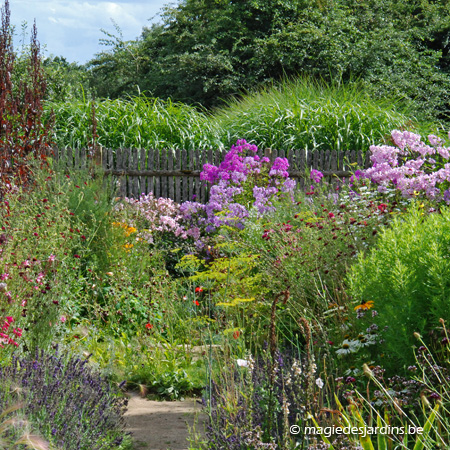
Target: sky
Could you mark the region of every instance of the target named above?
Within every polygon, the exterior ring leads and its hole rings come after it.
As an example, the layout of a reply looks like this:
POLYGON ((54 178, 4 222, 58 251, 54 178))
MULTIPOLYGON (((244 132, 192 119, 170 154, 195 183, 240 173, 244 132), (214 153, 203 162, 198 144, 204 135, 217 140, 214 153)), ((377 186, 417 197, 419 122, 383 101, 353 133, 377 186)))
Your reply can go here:
MULTIPOLYGON (((108 49, 103 45, 99 44, 99 40, 107 37, 100 31, 103 29, 112 34, 117 34, 112 20, 120 27, 124 40, 131 40, 137 38, 141 33, 143 27, 159 21, 158 14, 165 4, 177 4, 175 0, 142 0, 102 1, 92 0, 88 1, 66 0, 9 0, 11 15, 11 22, 16 28, 15 48, 19 47, 21 40, 20 36, 21 24, 26 21, 30 29, 35 19, 37 27, 38 39, 44 51, 44 56, 63 56, 70 62, 76 62, 83 64, 89 60, 97 53, 108 49)), ((30 42, 28 34, 26 42, 30 42)))

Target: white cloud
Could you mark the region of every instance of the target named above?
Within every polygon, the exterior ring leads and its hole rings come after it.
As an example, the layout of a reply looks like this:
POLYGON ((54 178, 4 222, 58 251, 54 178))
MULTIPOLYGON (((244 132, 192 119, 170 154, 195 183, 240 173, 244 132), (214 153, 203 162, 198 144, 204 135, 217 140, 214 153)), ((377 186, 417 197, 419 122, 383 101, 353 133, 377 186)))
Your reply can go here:
POLYGON ((111 18, 121 28, 125 40, 134 39, 140 35, 143 27, 149 24, 148 20, 156 16, 167 1, 163 0, 143 1, 120 1, 114 2, 108 1, 42 0, 10 0, 11 21, 19 30, 21 22, 26 21, 30 26, 36 18, 39 42, 46 47, 46 53, 64 57, 70 61, 76 61, 83 63, 92 58, 94 54, 106 48, 99 44, 99 39, 105 37, 100 29, 116 34, 111 18))

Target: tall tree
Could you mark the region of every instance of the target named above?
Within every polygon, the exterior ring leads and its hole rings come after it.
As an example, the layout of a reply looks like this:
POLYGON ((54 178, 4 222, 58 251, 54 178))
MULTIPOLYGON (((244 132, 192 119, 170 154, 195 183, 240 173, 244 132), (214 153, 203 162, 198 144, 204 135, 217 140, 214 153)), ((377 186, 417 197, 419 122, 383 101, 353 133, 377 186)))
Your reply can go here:
MULTIPOLYGON (((345 81, 354 78, 361 78, 370 90, 381 96, 403 96, 416 102, 424 115, 442 117, 448 113, 450 85, 450 2, 442 0, 412 0, 408 2, 397 0, 249 0, 245 2, 233 0, 184 0, 174 7, 165 7, 161 17, 161 23, 144 29, 141 36, 133 45, 140 57, 140 65, 134 72, 123 75, 123 86, 135 85, 153 95, 211 107, 220 104, 229 96, 287 76, 307 74, 327 79, 336 77, 345 81)), ((135 67, 132 63, 133 54, 117 47, 105 60, 96 62, 92 73, 111 73, 112 80, 121 71, 117 67, 135 67)), ((115 96, 128 92, 126 88, 120 92, 110 90, 115 96)), ((99 83, 103 83, 105 77, 99 77, 99 83)))

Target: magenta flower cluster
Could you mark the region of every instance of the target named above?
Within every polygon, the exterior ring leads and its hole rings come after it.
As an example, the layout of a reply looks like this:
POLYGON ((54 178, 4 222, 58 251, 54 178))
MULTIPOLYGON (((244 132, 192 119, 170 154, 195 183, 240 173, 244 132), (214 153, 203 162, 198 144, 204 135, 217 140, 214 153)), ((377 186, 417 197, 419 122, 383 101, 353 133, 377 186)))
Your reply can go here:
POLYGON ((205 206, 190 202, 182 203, 181 209, 187 220, 192 220, 195 213, 199 226, 204 227, 206 232, 211 232, 224 225, 236 227, 242 229, 251 209, 255 208, 256 212, 261 215, 274 209, 272 202, 274 198, 284 195, 291 195, 295 187, 295 181, 288 178, 288 171, 289 164, 287 158, 276 158, 272 165, 268 157, 260 158, 257 154, 257 147, 248 143, 244 140, 239 140, 225 156, 224 160, 218 167, 210 164, 205 164, 199 178, 211 184, 209 201, 205 206))
MULTIPOLYGON (((167 198, 156 199, 153 194, 143 195, 138 199, 125 199, 131 215, 128 219, 131 225, 135 226, 139 231, 136 236, 137 239, 143 239, 150 243, 154 242, 155 234, 169 232, 182 239, 193 238, 198 247, 202 247, 202 235, 213 232, 223 225, 236 227, 242 229, 251 209, 261 215, 274 209, 272 201, 281 196, 292 196, 296 182, 288 178, 288 170, 289 164, 287 158, 276 158, 272 164, 268 158, 256 155, 258 148, 241 139, 225 156, 223 161, 218 167, 206 163, 199 177, 211 185, 208 203, 188 202, 178 204, 167 198)), ((122 203, 118 208, 122 210, 125 206, 122 203)))
POLYGON ((421 195, 433 200, 450 202, 450 164, 448 160, 450 156, 450 147, 446 147, 443 140, 433 135, 428 136, 429 145, 423 142, 420 135, 411 132, 394 130, 391 134, 394 146, 382 145, 370 147, 372 166, 364 172, 364 176, 377 184, 379 192, 386 192, 390 188, 394 188, 401 192, 402 196, 409 198, 414 196, 421 195))

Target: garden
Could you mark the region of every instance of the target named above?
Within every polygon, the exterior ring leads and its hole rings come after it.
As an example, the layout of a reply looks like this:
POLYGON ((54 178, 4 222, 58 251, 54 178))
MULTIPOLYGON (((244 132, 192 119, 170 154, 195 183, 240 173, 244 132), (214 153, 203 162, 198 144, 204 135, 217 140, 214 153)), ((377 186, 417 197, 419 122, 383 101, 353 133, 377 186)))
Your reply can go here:
POLYGON ((206 429, 191 429, 190 450, 345 450, 433 450, 450 448, 450 137, 435 123, 416 120, 409 110, 369 96, 359 85, 341 86, 308 80, 292 81, 242 99, 213 115, 190 106, 141 97, 93 102, 82 100, 59 104, 45 100, 46 80, 33 27, 27 75, 18 85, 12 77, 14 62, 7 1, 2 13, 0 48, 0 145, 0 449, 131 450, 136 447, 124 424, 128 392, 138 392, 143 398, 174 400, 195 397, 202 403, 206 429), (220 164, 205 163, 199 177, 210 193, 206 203, 188 201, 180 203, 145 192, 138 198, 118 198, 118 177, 105 175, 95 156, 100 146, 139 146, 192 149, 199 145, 214 146, 221 155, 220 164), (310 168, 304 175, 306 189, 300 189, 290 176, 288 159, 257 156, 258 146, 339 150, 358 149, 370 154, 370 168, 354 167, 350 175, 338 178, 310 168), (87 146, 91 157, 85 170, 60 166, 56 146, 87 146))

